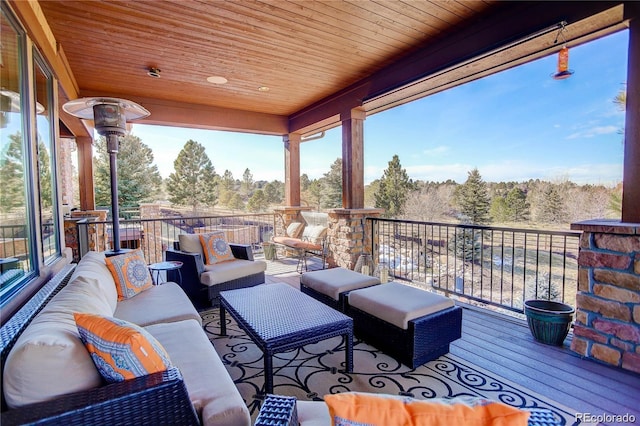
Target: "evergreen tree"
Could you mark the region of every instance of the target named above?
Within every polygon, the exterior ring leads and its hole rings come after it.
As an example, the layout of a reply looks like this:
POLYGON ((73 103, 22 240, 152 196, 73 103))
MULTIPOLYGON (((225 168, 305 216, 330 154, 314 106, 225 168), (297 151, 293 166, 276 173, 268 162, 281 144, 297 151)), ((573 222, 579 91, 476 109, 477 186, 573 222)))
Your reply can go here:
POLYGON ((259 189, 253 192, 253 194, 249 200, 247 204, 247 210, 251 212, 259 212, 264 211, 268 208, 268 203, 265 195, 263 190, 259 189))
POLYGON ((470 262, 472 261, 476 263, 480 261, 481 255, 481 249, 480 232, 474 229, 462 228, 457 229, 453 238, 449 240, 448 245, 449 250, 453 252, 455 256, 466 261, 470 262))
POLYGON ((242 198, 239 193, 235 192, 231 197, 229 201, 227 206, 231 209, 234 210, 241 210, 241 211, 245 209, 245 206, 243 201, 242 198))
POLYGON ((565 208, 563 200, 558 187, 553 184, 548 184, 543 191, 538 220, 543 223, 563 223, 565 220, 565 208))
POLYGON ((501 223, 505 222, 509 220, 509 215, 507 203, 504 197, 500 196, 497 196, 492 199, 491 204, 490 211, 490 215, 493 221, 501 223))
MULTIPOLYGON (((128 207, 139 206, 140 203, 152 201, 162 191, 162 178, 156 165, 153 164, 154 158, 152 150, 138 137, 128 134, 120 139, 117 161, 118 191, 118 205, 128 207)), ((97 205, 106 206, 111 205, 110 162, 106 139, 101 136, 96 143, 96 157, 94 157, 95 189, 95 200, 97 205)))
POLYGON ((189 140, 185 145, 174 162, 174 166, 175 172, 170 174, 168 187, 169 201, 177 205, 190 206, 195 213, 199 206, 208 206, 213 207, 217 202, 216 187, 217 181, 215 171, 211 161, 207 155, 204 146, 193 140, 189 140))
POLYGON ((241 189, 242 195, 248 199, 251 195, 253 190, 254 183, 252 174, 248 168, 246 168, 243 174, 243 177, 241 185, 241 189))
POLYGON ((51 158, 49 154, 49 151, 46 147, 43 142, 39 141, 38 146, 38 157, 39 189, 39 196, 41 204, 41 208, 44 210, 49 210, 53 205, 53 191, 52 186, 53 184, 51 170, 51 158))
POLYGON ((309 205, 314 207, 315 209, 319 211, 321 207, 322 196, 323 190, 323 186, 322 181, 318 179, 313 179, 310 184, 307 193, 308 201, 309 205))
POLYGON ((322 199, 321 202, 322 206, 326 208, 338 208, 342 207, 342 159, 338 157, 331 166, 330 171, 324 174, 323 183, 322 199))
POLYGON ((300 176, 300 191, 302 192, 307 191, 311 183, 311 181, 307 174, 305 173, 300 176))
POLYGON ((230 201, 234 194, 235 180, 234 180, 232 172, 227 169, 224 173, 220 179, 219 190, 219 200, 220 204, 230 207, 229 205, 230 201))
POLYGON ((415 185, 408 175, 405 169, 402 168, 398 155, 394 155, 383 175, 379 182, 379 186, 378 191, 375 195, 375 207, 385 209, 384 217, 400 217, 404 208, 405 203, 409 193, 414 190, 415 185))
POLYGON ((490 201, 487 190, 487 185, 483 180, 477 168, 475 168, 468 173, 468 178, 466 182, 457 189, 456 194, 456 199, 461 209, 461 213, 463 216, 463 221, 471 224, 482 225, 488 224, 491 220, 489 215, 490 205, 490 201))
POLYGON ((12 212, 14 209, 25 206, 25 187, 24 183, 26 178, 24 175, 24 169, 23 146, 21 134, 19 132, 9 136, 9 144, 3 146, 2 152, 0 152, 0 211, 4 213, 12 212))
POLYGON ((508 219, 514 222, 525 222, 529 220, 530 214, 530 206, 527 200, 526 194, 522 189, 515 187, 510 190, 506 197, 505 201, 507 209, 508 219))
POLYGON ((272 182, 268 182, 263 189, 266 200, 268 204, 277 204, 281 203, 284 197, 284 184, 278 180, 272 182))

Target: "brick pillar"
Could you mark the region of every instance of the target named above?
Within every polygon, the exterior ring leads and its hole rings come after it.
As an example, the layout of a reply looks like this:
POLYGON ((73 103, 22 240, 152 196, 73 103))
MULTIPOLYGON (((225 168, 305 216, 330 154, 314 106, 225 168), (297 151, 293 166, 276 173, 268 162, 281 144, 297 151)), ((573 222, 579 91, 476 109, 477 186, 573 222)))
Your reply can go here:
POLYGON ((378 209, 336 209, 329 212, 328 246, 329 250, 328 261, 329 267, 343 267, 349 269, 353 269, 360 255, 364 253, 371 254, 371 227, 369 222, 364 219, 367 217, 379 217, 384 210, 378 209))
MULTIPOLYGON (((146 260, 150 263, 155 263, 164 260, 164 253, 172 242, 164 240, 162 233, 162 227, 159 222, 152 221, 150 222, 141 222, 141 234, 142 238, 141 245, 141 249, 150 257, 146 260)), ((144 203, 140 205, 140 219, 157 219, 161 218, 160 205, 155 203, 144 203)))
POLYGON ((578 292, 576 300, 576 318, 571 349, 582 356, 625 369, 640 373, 640 224, 633 224, 602 220, 596 220, 572 224, 572 229, 583 231, 580 242, 580 248, 578 260, 578 292))

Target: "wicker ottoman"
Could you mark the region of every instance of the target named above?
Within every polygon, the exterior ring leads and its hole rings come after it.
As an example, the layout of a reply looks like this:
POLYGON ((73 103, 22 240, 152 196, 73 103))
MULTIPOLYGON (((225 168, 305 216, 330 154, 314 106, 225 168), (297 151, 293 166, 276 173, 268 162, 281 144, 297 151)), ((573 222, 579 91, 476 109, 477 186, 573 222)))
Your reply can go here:
POLYGON ((396 282, 391 282, 382 285, 351 291, 347 297, 345 313, 354 319, 354 333, 361 338, 407 366, 414 368, 449 352, 449 343, 461 337, 462 309, 454 304, 453 300, 443 296, 396 282))
POLYGON ((353 290, 380 284, 380 280, 378 278, 358 273, 342 267, 302 273, 300 280, 300 285, 301 291, 337 310, 344 312, 344 302, 346 294, 353 290))

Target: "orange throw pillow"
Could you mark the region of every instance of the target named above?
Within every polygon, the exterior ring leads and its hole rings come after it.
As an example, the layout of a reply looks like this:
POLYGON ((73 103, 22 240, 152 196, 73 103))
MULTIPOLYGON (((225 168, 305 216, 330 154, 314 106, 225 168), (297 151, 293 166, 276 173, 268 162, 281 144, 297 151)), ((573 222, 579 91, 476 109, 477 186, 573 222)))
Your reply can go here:
POLYGON ((142 251, 137 250, 120 255, 105 258, 105 262, 115 281, 119 301, 130 298, 145 290, 150 289, 153 285, 151 276, 142 251))
POLYGON ((529 418, 529 412, 512 407, 502 403, 481 398, 464 398, 429 400, 418 400, 407 397, 349 392, 332 395, 327 395, 323 398, 329 409, 333 425, 349 426, 376 425, 385 426, 389 425, 400 426, 449 426, 453 425, 478 426, 526 426, 529 418))
POLYGON ((217 232, 206 234, 202 234, 199 236, 205 256, 205 263, 209 265, 234 259, 233 254, 225 238, 224 232, 217 232))
POLYGON ((167 352, 157 340, 145 330, 134 324, 115 318, 98 315, 81 313, 73 313, 80 337, 91 356, 97 368, 105 380, 111 383, 125 380, 167 370, 172 365, 167 352))

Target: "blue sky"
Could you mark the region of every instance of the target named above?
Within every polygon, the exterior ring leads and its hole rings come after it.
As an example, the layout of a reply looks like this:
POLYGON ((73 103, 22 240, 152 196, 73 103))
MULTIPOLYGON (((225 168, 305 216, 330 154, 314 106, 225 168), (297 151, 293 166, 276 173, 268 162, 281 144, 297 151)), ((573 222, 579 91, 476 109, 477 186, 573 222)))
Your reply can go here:
MULTIPOLYGON (((381 177, 393 155, 397 154, 411 178, 432 181, 454 180, 461 183, 466 180, 468 171, 477 167, 486 182, 523 181, 532 178, 554 181, 568 179, 581 184, 590 183, 612 186, 622 180, 623 151, 621 130, 624 125, 624 115, 612 101, 626 80, 628 31, 623 31, 570 50, 569 68, 576 72, 568 79, 557 81, 549 77, 555 71, 557 56, 553 55, 525 65, 368 117, 365 121, 365 184, 381 177)), ((160 173, 166 178, 173 170, 173 162, 188 139, 193 139, 203 145, 218 174, 228 169, 239 179, 248 167, 256 180, 284 180, 284 153, 281 137, 134 124, 132 133, 152 148, 160 173)), ((301 172, 312 178, 322 177, 341 154, 341 128, 326 132, 325 138, 301 144, 301 172)))

